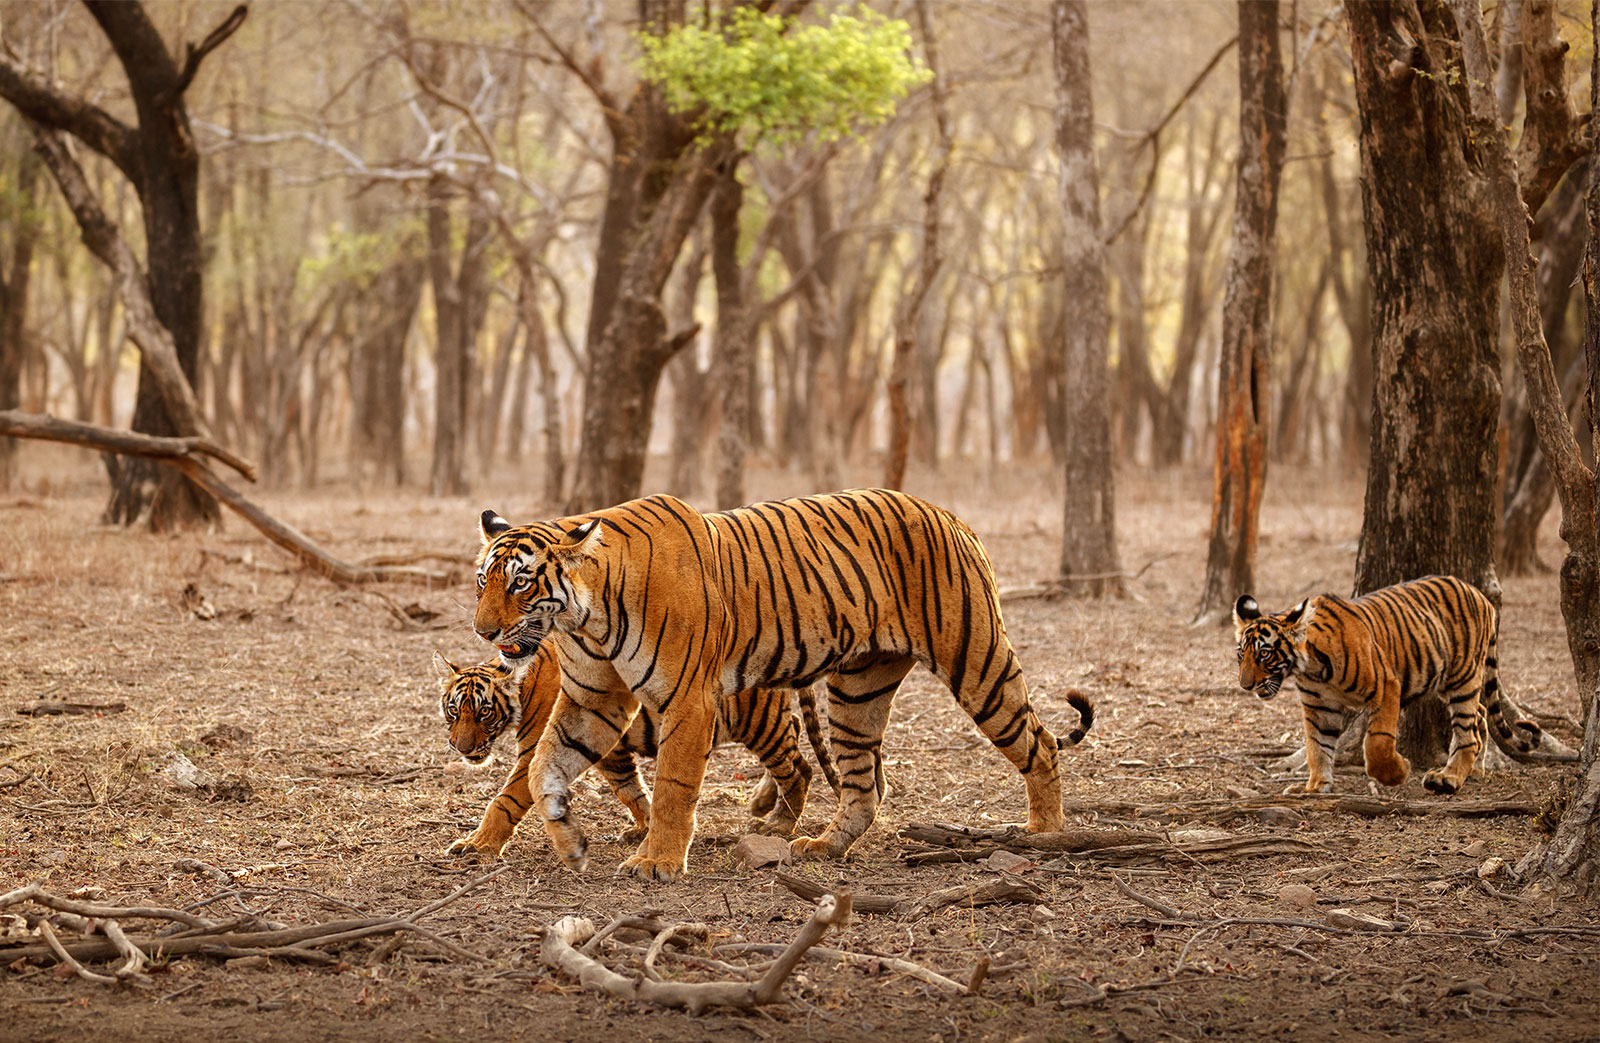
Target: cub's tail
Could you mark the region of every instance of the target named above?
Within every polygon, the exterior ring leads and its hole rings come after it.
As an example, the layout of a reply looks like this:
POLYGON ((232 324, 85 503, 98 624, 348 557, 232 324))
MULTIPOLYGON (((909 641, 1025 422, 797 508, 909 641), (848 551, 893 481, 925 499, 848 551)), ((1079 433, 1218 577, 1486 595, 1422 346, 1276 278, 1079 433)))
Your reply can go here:
POLYGON ((1058 749, 1076 745, 1082 741, 1093 725, 1095 709, 1092 701, 1079 690, 1069 689, 1065 697, 1068 703, 1079 715, 1079 724, 1063 738, 1058 739, 1058 749))

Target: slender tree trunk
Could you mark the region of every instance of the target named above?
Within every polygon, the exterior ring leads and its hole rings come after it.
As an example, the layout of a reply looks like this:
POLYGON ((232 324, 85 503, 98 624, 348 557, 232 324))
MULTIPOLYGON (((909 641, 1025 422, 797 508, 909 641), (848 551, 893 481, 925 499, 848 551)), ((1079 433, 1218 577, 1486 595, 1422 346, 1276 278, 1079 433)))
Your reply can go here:
MULTIPOLYGON (((19 156, 14 199, 16 203, 9 222, 12 235, 8 265, 0 274, 0 410, 14 410, 19 406, 23 363, 28 351, 27 313, 34 250, 39 238, 40 224, 33 207, 41 169, 37 156, 29 149, 19 156)), ((0 436, 0 490, 10 490, 14 480, 15 439, 0 436)))
POLYGON ((1057 90, 1056 145, 1060 158, 1059 192, 1063 213, 1063 267, 1066 286, 1062 299, 1073 309, 1064 323, 1065 489, 1064 529, 1059 582, 1072 595, 1121 595, 1125 590, 1115 542, 1115 505, 1111 450, 1107 355, 1109 334, 1108 291, 1100 213, 1098 165, 1093 146, 1093 105, 1089 63, 1087 6, 1082 0, 1054 0, 1051 9, 1055 77, 1057 90))
POLYGON ((737 159, 731 157, 708 201, 711 230, 710 254, 716 290, 717 320, 713 354, 721 416, 717 444, 715 504, 720 511, 746 504, 745 463, 748 447, 748 422, 750 366, 749 316, 738 255, 740 215, 744 192, 737 175, 737 159))
MULTIPOLYGON (((1586 726, 1580 779, 1550 845, 1543 869, 1555 878, 1600 874, 1600 468, 1591 471, 1584 463, 1563 402, 1543 330, 1535 266, 1529 247, 1527 197, 1487 87, 1489 68, 1478 0, 1456 0, 1466 76, 1473 90, 1471 131, 1484 143, 1494 211, 1502 236, 1510 287, 1509 305, 1521 364, 1541 447, 1555 475, 1563 506, 1562 536, 1569 548, 1560 573, 1561 606, 1586 726)), ((1600 393, 1600 269, 1591 250, 1583 265, 1588 324, 1585 341, 1591 415, 1600 393)), ((1591 242, 1600 234, 1600 184, 1590 183, 1587 206, 1591 242)), ((1591 84, 1591 103, 1600 103, 1600 80, 1591 84)), ((1591 28, 1600 28, 1600 9, 1591 8, 1591 28)), ((1592 73, 1600 76, 1600 56, 1593 58, 1592 73)), ((1600 451, 1600 424, 1591 433, 1600 451)))
POLYGON ((1238 596, 1252 590, 1261 501, 1266 477, 1271 398, 1272 296, 1276 220, 1286 137, 1287 105, 1278 30, 1277 1, 1245 0, 1238 5, 1241 142, 1235 196, 1235 220, 1223 315, 1211 532, 1205 581, 1196 618, 1224 617, 1238 596))

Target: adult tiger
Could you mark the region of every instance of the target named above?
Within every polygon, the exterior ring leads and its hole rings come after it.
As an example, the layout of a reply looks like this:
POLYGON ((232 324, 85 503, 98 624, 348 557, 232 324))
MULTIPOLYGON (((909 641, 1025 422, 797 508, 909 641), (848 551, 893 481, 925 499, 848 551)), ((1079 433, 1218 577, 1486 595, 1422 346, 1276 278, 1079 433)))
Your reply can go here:
MULTIPOLYGON (((450 729, 450 743, 470 764, 485 764, 495 741, 507 730, 515 729, 518 753, 512 771, 473 833, 448 845, 447 853, 479 852, 498 857, 532 803, 527 780, 529 765, 560 693, 560 671, 547 644, 513 668, 496 658, 460 669, 436 651, 434 661, 442 684, 441 712, 450 729)), ((767 770, 750 803, 752 815, 766 818, 757 828, 762 832, 786 836, 792 833, 804 806, 813 770, 798 751, 799 723, 788 707, 788 692, 776 689, 751 689, 722 700, 717 721, 718 741, 738 741, 754 753, 767 770)), ((631 814, 636 824, 623 837, 638 840, 647 832, 650 804, 634 756, 656 757, 661 729, 660 717, 646 706, 618 743, 597 765, 615 795, 631 814)), ((807 687, 798 693, 806 729, 824 774, 837 794, 840 785, 818 723, 814 691, 807 687)))
POLYGON ((1497 670, 1498 615, 1492 603, 1476 588, 1452 576, 1432 576, 1376 590, 1352 601, 1329 593, 1306 599, 1283 614, 1263 615, 1252 596, 1241 596, 1233 607, 1241 687, 1269 700, 1290 677, 1301 690, 1309 777, 1304 784, 1291 785, 1285 792, 1330 792, 1334 750, 1345 711, 1370 709, 1364 745, 1366 773, 1384 785, 1397 786, 1406 780, 1411 766, 1395 747, 1400 710, 1430 692, 1446 700, 1450 711, 1452 735, 1448 764, 1423 775, 1426 789, 1447 794, 1457 792, 1465 782, 1487 737, 1486 714, 1497 743, 1510 755, 1522 758, 1539 745, 1543 734, 1537 724, 1523 719, 1499 688, 1497 670))
POLYGON ((621 869, 643 877, 669 881, 682 873, 693 834, 695 810, 721 694, 758 686, 797 687, 828 679, 831 744, 843 785, 837 813, 819 838, 795 838, 794 851, 841 856, 873 822, 881 793, 880 748, 894 692, 919 661, 945 682, 980 729, 1025 777, 1031 831, 1057 830, 1063 822, 1056 748, 1080 741, 1092 722, 1092 705, 1080 693, 1067 696, 1081 722, 1063 743, 1039 722, 1003 626, 990 561, 974 533, 951 514, 899 491, 865 490, 758 504, 722 513, 702 514, 673 496, 652 496, 583 516, 514 528, 492 511, 483 512, 475 630, 510 662, 531 655, 547 637, 557 650, 563 692, 530 767, 547 829, 559 854, 577 871, 586 864, 586 843, 569 812, 569 783, 615 744, 642 702, 660 712, 662 736, 649 834, 621 869))

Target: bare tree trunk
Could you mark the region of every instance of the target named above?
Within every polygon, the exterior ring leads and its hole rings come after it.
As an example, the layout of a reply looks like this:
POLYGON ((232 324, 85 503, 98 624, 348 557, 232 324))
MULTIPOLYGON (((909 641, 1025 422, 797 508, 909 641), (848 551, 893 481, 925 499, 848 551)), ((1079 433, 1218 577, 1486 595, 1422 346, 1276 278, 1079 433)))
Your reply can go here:
MULTIPOLYGON (((673 408, 673 430, 668 490, 685 499, 694 499, 700 492, 707 436, 716 413, 710 407, 711 370, 701 368, 697 351, 685 350, 669 363, 666 372, 671 384, 673 408)), ((668 321, 670 326, 682 328, 694 323, 696 301, 709 249, 706 235, 697 230, 686 255, 676 269, 667 296, 668 321)), ((715 348, 711 368, 716 368, 715 348)), ((711 208, 718 202, 714 193, 711 208)), ((720 318, 717 335, 721 336, 720 318)))
MULTIPOLYGON (((1586 726, 1581 779, 1552 841, 1543 869, 1559 879, 1600 871, 1600 473, 1585 466, 1562 399, 1543 330, 1535 265, 1529 248, 1527 196, 1487 89, 1488 60, 1478 0, 1456 0, 1466 77, 1473 92, 1472 130, 1485 144, 1494 212, 1500 224, 1510 284, 1510 307, 1520 360, 1541 447, 1556 479, 1563 506, 1562 536, 1569 548, 1560 575, 1561 606, 1586 726)), ((1588 391, 1591 412, 1600 393, 1600 268, 1591 252, 1583 264, 1589 324, 1584 341, 1589 372, 1588 391)), ((1591 241, 1600 234, 1600 184, 1590 183, 1587 206, 1591 241)), ((1599 79, 1591 84, 1591 102, 1600 102, 1599 79)), ((1600 27, 1600 10, 1591 8, 1591 27, 1600 27)), ((1596 53, 1591 71, 1600 76, 1600 53, 1596 53)))
MULTIPOLYGON (((912 428, 908 384, 918 367, 917 354, 927 354, 933 346, 924 342, 924 318, 927 299, 943 263, 940 234, 940 199, 950 166, 951 140, 944 85, 939 72, 937 40, 931 26, 926 0, 918 0, 915 9, 926 58, 933 77, 931 86, 937 141, 923 201, 923 220, 920 259, 913 288, 896 313, 893 358, 887 389, 890 418, 890 439, 883 484, 890 488, 903 488, 912 428)), ((933 408, 933 403, 924 401, 924 408, 933 408)))
MULTIPOLYGON (((41 168, 37 156, 29 149, 19 155, 15 186, 14 204, 9 221, 12 236, 9 261, 4 271, 0 271, 0 410, 15 410, 20 403, 20 386, 23 363, 28 351, 27 313, 34 250, 39 238, 40 223, 33 206, 41 168)), ((0 490, 10 490, 14 480, 15 440, 4 436, 0 441, 0 490)))
POLYGON ((429 490, 436 496, 464 495, 468 489, 466 465, 469 408, 468 391, 472 384, 473 347, 483 314, 485 269, 483 252, 488 231, 487 221, 480 207, 472 203, 459 269, 452 271, 451 256, 450 185, 438 175, 428 182, 428 264, 436 311, 434 448, 429 490))
POLYGON ((1087 6, 1082 0, 1054 0, 1051 9, 1055 79, 1057 88, 1056 145, 1060 158, 1059 190, 1063 213, 1063 266, 1066 285, 1062 299, 1074 310, 1066 318, 1064 333, 1065 420, 1066 446, 1064 528, 1060 586, 1071 595, 1120 595, 1126 592, 1115 543, 1115 504, 1111 454, 1107 359, 1109 331, 1108 294, 1100 213, 1098 164, 1093 147, 1093 105, 1089 62, 1087 6))
POLYGON ((1240 148, 1235 199, 1235 220, 1223 315, 1211 532, 1205 581, 1196 618, 1223 617, 1239 595, 1253 590, 1260 504, 1267 471, 1267 438, 1270 431, 1273 269, 1279 188, 1285 151, 1287 106, 1279 41, 1277 1, 1239 4, 1240 148))
POLYGON ((738 157, 730 156, 719 178, 708 205, 711 227, 710 253, 717 298, 717 324, 713 349, 714 369, 721 411, 717 448, 715 503, 720 511, 748 503, 745 490, 745 462, 748 449, 748 412, 750 400, 750 341, 749 302, 745 300, 743 274, 738 261, 739 221, 744 192, 737 175, 738 157))

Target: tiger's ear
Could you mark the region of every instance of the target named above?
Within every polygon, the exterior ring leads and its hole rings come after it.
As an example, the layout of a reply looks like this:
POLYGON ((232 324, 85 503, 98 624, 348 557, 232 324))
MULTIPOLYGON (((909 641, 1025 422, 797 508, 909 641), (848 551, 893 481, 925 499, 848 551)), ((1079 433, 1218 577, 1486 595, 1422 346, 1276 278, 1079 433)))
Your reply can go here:
POLYGON ((433 657, 433 664, 440 680, 447 688, 459 673, 459 669, 439 652, 435 650, 433 657))
POLYGON ((480 527, 483 543, 486 545, 499 535, 509 530, 512 526, 492 509, 485 509, 480 516, 480 527))
POLYGON ((1261 618, 1261 613, 1256 601, 1252 596, 1246 594, 1241 596, 1236 600, 1233 610, 1233 617, 1237 638, 1247 622, 1261 618))
POLYGON ((1315 617, 1315 608, 1310 598, 1303 600, 1287 613, 1284 618, 1284 623, 1302 634, 1315 617))
POLYGON ((548 549, 552 553, 580 557, 592 557, 603 545, 603 529, 600 519, 594 518, 566 532, 564 540, 550 545, 548 549))

